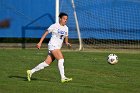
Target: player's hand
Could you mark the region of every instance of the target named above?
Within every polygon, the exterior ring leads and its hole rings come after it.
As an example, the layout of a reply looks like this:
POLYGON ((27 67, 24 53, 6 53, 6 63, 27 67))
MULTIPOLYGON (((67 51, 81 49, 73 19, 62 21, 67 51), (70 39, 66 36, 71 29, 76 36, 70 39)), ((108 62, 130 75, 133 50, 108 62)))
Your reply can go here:
POLYGON ((36 46, 39 50, 41 46, 41 45, 39 42, 36 46))
POLYGON ((71 44, 70 43, 66 43, 67 47, 70 48, 71 48, 71 44))

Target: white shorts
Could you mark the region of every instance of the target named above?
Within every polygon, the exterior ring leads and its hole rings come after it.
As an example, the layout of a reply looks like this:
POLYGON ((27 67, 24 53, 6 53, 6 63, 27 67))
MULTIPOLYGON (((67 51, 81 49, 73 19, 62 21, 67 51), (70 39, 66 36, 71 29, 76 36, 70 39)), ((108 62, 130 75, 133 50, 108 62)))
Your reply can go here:
POLYGON ((56 49, 60 49, 60 47, 52 45, 48 45, 48 50, 51 51, 56 49))
POLYGON ((52 45, 48 45, 48 51, 49 49, 48 54, 48 55, 52 55, 51 51, 56 49, 60 49, 60 47, 52 45))

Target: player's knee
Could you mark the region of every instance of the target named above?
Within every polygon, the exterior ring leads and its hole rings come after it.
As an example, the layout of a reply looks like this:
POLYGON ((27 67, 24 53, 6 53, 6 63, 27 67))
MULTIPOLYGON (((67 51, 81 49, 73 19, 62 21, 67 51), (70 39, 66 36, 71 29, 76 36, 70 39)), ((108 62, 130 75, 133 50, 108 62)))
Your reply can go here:
POLYGON ((64 63, 64 59, 60 59, 59 58, 58 63, 64 63))
POLYGON ((49 66, 50 65, 52 61, 47 61, 49 60, 46 61, 45 59, 44 63, 48 64, 45 66, 49 66))
POLYGON ((46 67, 50 65, 48 64, 44 61, 45 62, 42 62, 39 66, 40 69, 44 69, 46 67))
POLYGON ((46 67, 49 66, 49 65, 45 60, 42 65, 44 66, 42 67, 46 67))

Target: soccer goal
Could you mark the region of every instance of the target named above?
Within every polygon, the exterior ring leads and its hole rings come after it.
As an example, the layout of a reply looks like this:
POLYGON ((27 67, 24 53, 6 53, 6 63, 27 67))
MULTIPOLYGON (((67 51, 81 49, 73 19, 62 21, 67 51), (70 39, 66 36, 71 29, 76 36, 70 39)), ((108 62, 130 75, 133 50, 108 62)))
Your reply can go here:
POLYGON ((132 0, 103 0, 105 1, 99 0, 59 0, 59 11, 68 13, 69 17, 68 21, 69 31, 69 39, 70 37, 72 43, 74 43, 76 48, 80 50, 84 49, 101 48, 109 48, 107 49, 114 48, 127 49, 131 48, 138 49, 140 48, 140 1, 132 0))

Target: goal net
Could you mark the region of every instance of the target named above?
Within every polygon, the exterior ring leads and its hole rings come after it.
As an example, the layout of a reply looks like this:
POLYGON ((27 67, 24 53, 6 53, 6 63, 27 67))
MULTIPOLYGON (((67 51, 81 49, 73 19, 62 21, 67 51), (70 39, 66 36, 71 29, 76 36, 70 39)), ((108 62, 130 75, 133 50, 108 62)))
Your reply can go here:
MULTIPOLYGON (((131 48, 136 48, 134 49, 140 48, 140 1, 138 0, 74 0, 75 6, 75 8, 77 15, 80 31, 83 45, 84 48, 131 48)), ((74 12, 72 5, 71 0, 60 0, 60 12, 64 12, 68 13, 69 16, 68 20, 69 32, 69 36, 70 40, 75 46, 75 48, 79 47, 75 45, 79 44, 78 39, 78 35, 76 29, 76 23, 75 21, 73 12, 74 12)))

